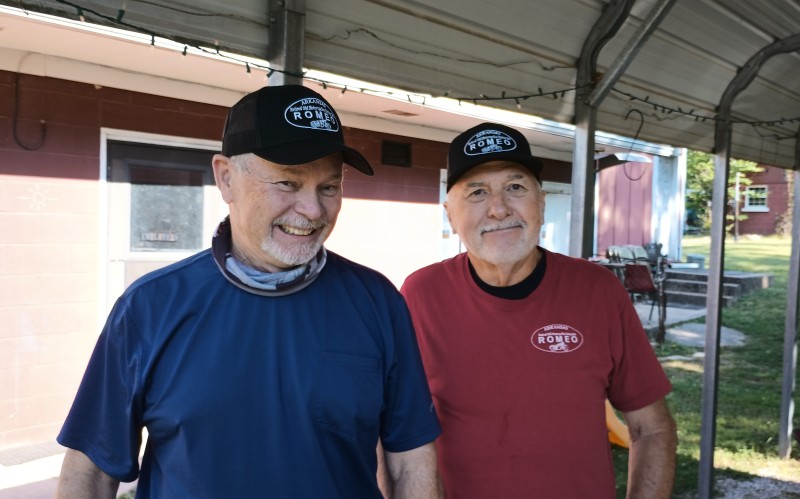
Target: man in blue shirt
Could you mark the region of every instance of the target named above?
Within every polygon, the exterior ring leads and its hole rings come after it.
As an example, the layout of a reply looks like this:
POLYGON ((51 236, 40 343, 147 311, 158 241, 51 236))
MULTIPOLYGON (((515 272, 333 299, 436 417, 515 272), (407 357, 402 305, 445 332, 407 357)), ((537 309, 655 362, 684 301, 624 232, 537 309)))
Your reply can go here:
POLYGON ((120 481, 138 480, 137 497, 245 498, 250 497, 301 498, 305 497, 352 498, 382 497, 377 480, 376 444, 381 443, 393 497, 440 497, 433 442, 440 432, 405 302, 391 283, 380 274, 326 250, 323 245, 334 226, 342 201, 343 162, 370 176, 373 170, 361 154, 345 145, 339 117, 322 96, 302 86, 266 87, 246 96, 231 108, 224 132, 222 153, 213 158, 215 181, 231 213, 219 226, 210 249, 138 279, 117 301, 99 339, 72 408, 58 439, 67 450, 58 487, 58 498, 114 497, 120 481), (141 466, 138 460, 144 427, 148 436, 141 466))

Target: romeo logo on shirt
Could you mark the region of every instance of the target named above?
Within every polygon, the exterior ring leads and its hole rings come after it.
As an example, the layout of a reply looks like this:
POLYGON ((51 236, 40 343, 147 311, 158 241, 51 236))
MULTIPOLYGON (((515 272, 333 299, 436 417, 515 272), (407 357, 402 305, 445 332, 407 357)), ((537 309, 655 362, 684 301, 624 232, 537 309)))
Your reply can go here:
POLYGON ((563 324, 551 324, 536 330, 531 336, 531 344, 539 350, 550 353, 567 353, 575 351, 583 345, 583 335, 573 327, 563 324))

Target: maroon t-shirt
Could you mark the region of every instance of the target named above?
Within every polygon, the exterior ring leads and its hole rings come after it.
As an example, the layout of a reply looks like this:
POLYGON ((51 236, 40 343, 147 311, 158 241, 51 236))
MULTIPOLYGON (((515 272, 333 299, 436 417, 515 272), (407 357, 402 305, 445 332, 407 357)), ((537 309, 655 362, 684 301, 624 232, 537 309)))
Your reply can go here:
POLYGON ((615 498, 613 466, 605 419, 605 399, 624 412, 639 409, 664 397, 671 389, 627 293, 613 274, 596 264, 547 251, 545 273, 537 288, 522 300, 501 299, 480 289, 470 274, 466 253, 411 274, 401 288, 410 308, 432 394, 443 429, 437 443, 441 473, 449 499, 506 497, 615 498))

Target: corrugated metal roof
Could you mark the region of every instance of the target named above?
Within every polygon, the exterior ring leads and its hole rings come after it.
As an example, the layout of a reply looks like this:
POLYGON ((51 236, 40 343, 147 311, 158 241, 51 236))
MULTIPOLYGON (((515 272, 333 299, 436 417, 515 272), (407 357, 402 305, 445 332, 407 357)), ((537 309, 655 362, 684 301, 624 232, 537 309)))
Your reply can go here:
MULTIPOLYGON (((524 112, 561 122, 572 122, 576 65, 584 40, 608 2, 600 0, 461 0, 306 0, 305 66, 414 92, 470 99, 507 97, 486 104, 515 111, 520 103, 524 112), (541 93, 558 92, 557 98, 537 96, 541 93)), ((632 136, 639 126, 638 119, 626 119, 634 108, 645 116, 639 139, 708 151, 713 147, 715 109, 724 91, 741 66, 771 42, 800 33, 800 4, 792 0, 679 0, 598 109, 598 130, 632 136)), ((101 13, 112 25, 123 8, 122 21, 171 38, 262 58, 266 57, 269 28, 268 1, 245 0, 177 2, 164 0, 86 1, 39 0, 22 4, 28 8, 75 18, 80 7, 101 13)), ((764 66, 753 83, 733 103, 733 156, 788 168, 794 163, 794 140, 800 121, 800 57, 797 52, 775 57, 764 66)), ((610 66, 657 0, 638 0, 620 32, 599 52, 598 72, 610 66)), ((18 0, 0 0, 7 5, 20 6, 18 0)), ((94 23, 98 16, 86 15, 94 23)))

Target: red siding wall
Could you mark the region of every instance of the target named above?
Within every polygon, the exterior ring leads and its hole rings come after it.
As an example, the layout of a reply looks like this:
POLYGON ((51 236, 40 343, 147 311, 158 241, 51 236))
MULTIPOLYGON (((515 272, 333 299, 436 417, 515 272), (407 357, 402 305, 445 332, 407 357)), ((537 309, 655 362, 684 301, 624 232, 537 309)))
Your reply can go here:
POLYGON ((348 176, 344 186, 345 196, 355 198, 426 203, 439 203, 439 169, 446 166, 447 144, 425 140, 380 133, 359 129, 345 128, 345 134, 347 143, 361 152, 369 160, 375 171, 375 176, 356 175, 348 176), (411 144, 412 168, 381 164, 381 149, 383 140, 411 144))
POLYGON ((32 175, 51 178, 98 179, 99 171, 100 127, 104 127, 214 140, 220 140, 226 111, 223 107, 165 98, 144 94, 31 75, 19 75, 18 82, 17 132, 22 145, 35 146, 39 140, 40 120, 45 120, 46 135, 42 147, 29 152, 14 141, 12 127, 16 74, 0 71, 0 150, 3 154, 2 174, 32 175))
POLYGON ((219 139, 226 110, 222 107, 169 99, 55 79, 0 71, 0 260, 0 449, 53 439, 65 415, 98 333, 99 255, 99 215, 100 127, 211 139, 219 139), (45 133, 41 141, 42 119, 45 133))
POLYGON ((602 170, 598 175, 599 209, 597 224, 598 228, 597 254, 605 256, 608 246, 632 244, 639 245, 651 242, 652 200, 652 164, 638 163, 627 163, 602 170))
MULTIPOLYGON (((788 184, 786 178, 786 170, 780 168, 766 166, 764 171, 750 175, 751 185, 762 185, 767 187, 768 191, 767 205, 770 211, 764 212, 741 212, 749 218, 739 222, 739 234, 753 234, 768 235, 776 233, 776 227, 782 217, 786 215, 789 199, 788 184)), ((742 190, 741 206, 744 206, 744 188, 742 190)))

